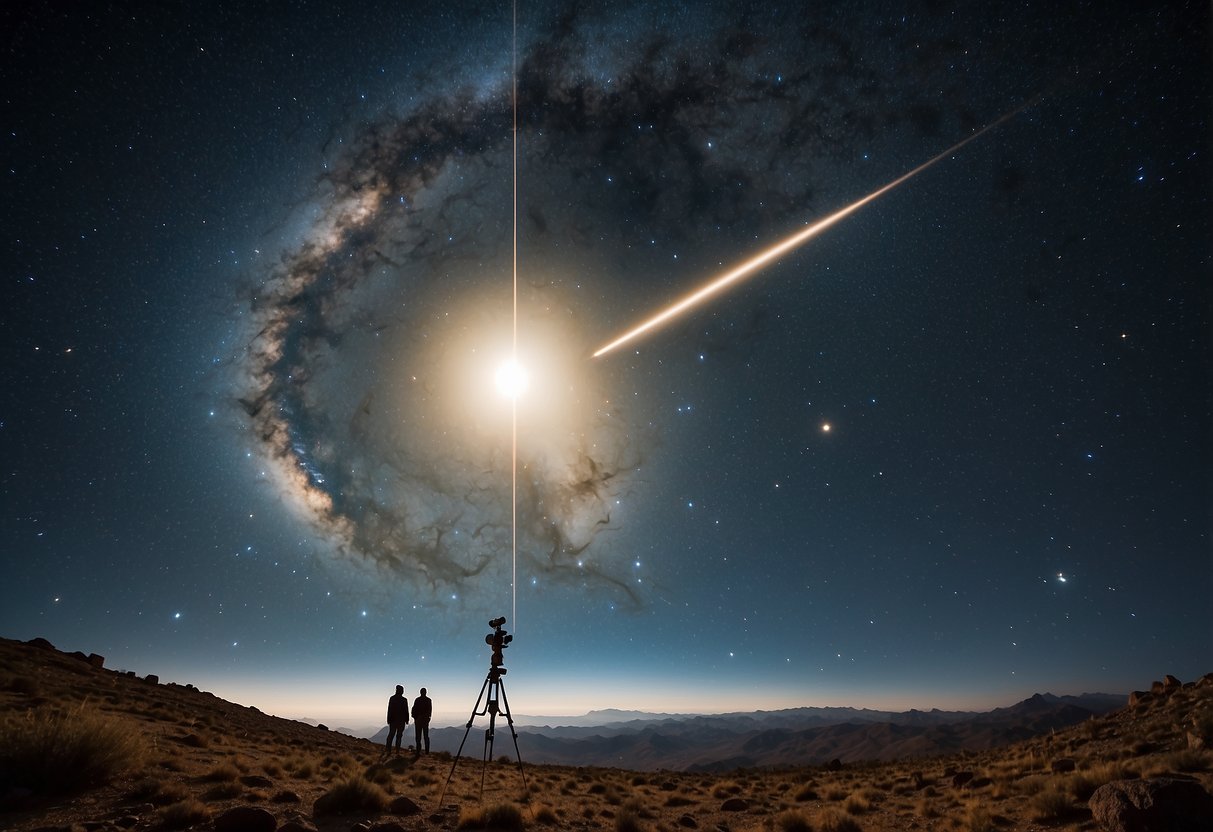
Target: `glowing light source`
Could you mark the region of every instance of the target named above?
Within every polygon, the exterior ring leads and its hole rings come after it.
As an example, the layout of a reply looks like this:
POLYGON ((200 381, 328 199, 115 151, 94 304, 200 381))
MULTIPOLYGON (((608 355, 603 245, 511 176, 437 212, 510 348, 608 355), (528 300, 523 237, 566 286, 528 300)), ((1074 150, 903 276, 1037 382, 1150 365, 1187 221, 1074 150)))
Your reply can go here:
POLYGON ((515 400, 524 394, 529 385, 529 377, 525 369, 515 361, 511 359, 502 363, 495 374, 495 384, 498 391, 505 397, 515 400))

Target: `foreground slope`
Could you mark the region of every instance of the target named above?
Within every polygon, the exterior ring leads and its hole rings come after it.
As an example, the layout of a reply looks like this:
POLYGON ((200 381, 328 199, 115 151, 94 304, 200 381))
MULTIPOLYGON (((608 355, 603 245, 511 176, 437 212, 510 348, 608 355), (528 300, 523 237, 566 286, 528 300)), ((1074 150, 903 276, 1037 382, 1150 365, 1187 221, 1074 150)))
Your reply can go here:
MULTIPOLYGON (((881 763, 737 770, 726 774, 656 772, 495 762, 480 764, 482 726, 474 726, 468 755, 453 766, 449 754, 381 759, 381 748, 369 742, 234 704, 187 686, 165 685, 113 672, 51 648, 0 640, 0 827, 25 832, 42 829, 102 830, 209 829, 347 830, 391 823, 402 829, 455 830, 489 823, 493 828, 672 832, 678 829, 782 831, 932 829, 1094 829, 1087 800, 1102 783, 1123 778, 1182 777, 1213 791, 1209 743, 1213 741, 1213 677, 1133 698, 1134 705, 1070 728, 991 751, 881 763), (104 755, 120 748, 117 760, 104 755)), ((497 735, 496 752, 514 751, 504 726, 497 735)))

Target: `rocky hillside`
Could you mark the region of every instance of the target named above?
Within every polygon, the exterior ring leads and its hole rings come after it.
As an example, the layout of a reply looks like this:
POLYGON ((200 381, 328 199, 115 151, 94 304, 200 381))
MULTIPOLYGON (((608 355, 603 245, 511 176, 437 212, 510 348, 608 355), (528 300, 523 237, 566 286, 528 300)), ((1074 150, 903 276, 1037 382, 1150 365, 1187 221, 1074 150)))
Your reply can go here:
MULTIPOLYGON (((1213 675, 1185 684, 1170 678, 1131 696, 1123 709, 994 750, 885 762, 746 768, 725 772, 638 772, 627 762, 608 768, 538 765, 501 758, 481 764, 479 730, 469 756, 455 762, 448 754, 388 757, 373 743, 302 723, 275 718, 187 686, 166 685, 105 669, 101 657, 63 654, 49 646, 0 640, 0 829, 102 832, 185 829, 261 832, 550 829, 583 832, 673 832, 678 829, 849 832, 934 829, 986 832, 1003 829, 1209 830, 1213 825, 1213 675)), ((514 752, 507 732, 499 729, 496 753, 514 752)))

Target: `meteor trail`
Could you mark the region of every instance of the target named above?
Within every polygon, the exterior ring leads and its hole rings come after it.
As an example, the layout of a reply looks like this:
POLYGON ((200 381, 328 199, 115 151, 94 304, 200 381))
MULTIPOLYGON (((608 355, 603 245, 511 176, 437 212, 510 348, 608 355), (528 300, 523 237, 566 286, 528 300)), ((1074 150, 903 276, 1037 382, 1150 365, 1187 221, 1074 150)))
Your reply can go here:
POLYGON ((788 252, 793 250, 846 217, 895 188, 1019 113, 1037 99, 1033 99, 1005 115, 870 194, 790 236, 738 265, 597 350, 591 356, 597 358, 655 328, 688 309, 717 294, 788 252))

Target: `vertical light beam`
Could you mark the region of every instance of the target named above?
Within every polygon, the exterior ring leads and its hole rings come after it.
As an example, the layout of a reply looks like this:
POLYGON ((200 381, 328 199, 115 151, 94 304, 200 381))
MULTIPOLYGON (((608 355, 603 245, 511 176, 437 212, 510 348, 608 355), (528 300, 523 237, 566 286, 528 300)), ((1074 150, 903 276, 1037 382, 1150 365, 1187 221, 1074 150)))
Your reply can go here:
POLYGON ((597 358, 656 328, 687 310, 720 293, 785 254, 797 248, 840 221, 933 165, 1019 113, 1036 100, 1032 100, 1010 112, 877 190, 777 243, 731 269, 595 351, 591 356, 597 358))
MULTIPOLYGON (((518 273, 517 266, 518 244, 518 177, 517 120, 517 0, 512 3, 512 52, 511 56, 512 102, 513 117, 512 134, 513 195, 512 200, 513 230, 512 255, 512 338, 511 357, 514 367, 518 366, 517 346, 518 342, 518 273)), ((511 547, 512 552, 511 575, 511 620, 517 633, 517 414, 517 395, 511 397, 511 547)))

